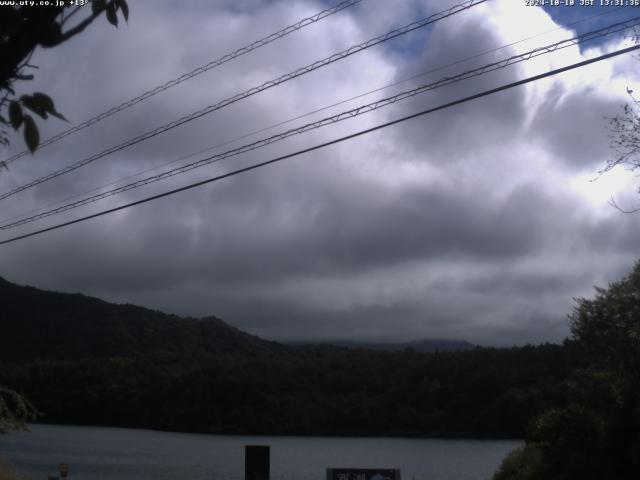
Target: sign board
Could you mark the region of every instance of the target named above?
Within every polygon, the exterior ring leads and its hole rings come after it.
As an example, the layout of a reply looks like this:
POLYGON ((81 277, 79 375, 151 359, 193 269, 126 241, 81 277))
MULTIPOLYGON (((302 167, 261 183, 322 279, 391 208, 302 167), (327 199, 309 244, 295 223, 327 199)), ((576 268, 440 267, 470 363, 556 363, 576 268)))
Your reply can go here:
POLYGON ((64 463, 59 465, 59 469, 60 475, 63 479, 64 478, 68 476, 68 472, 69 468, 68 464, 64 464, 64 463))
POLYGON ((399 469, 376 469, 368 468, 364 469, 354 468, 327 468, 326 480, 401 480, 400 471, 399 469))

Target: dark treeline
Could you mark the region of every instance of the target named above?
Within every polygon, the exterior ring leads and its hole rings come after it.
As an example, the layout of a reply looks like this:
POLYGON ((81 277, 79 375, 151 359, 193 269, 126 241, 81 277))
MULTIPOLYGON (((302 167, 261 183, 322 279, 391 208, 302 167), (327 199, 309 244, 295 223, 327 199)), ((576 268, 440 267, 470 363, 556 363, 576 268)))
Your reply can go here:
POLYGON ((177 431, 252 434, 339 435, 371 435, 432 437, 523 438, 533 417, 550 408, 566 406, 564 381, 577 363, 571 344, 529 346, 507 349, 480 348, 459 352, 418 353, 410 350, 399 352, 379 352, 328 347, 306 347, 291 351, 260 353, 144 356, 75 360, 42 360, 29 363, 0 363, 0 384, 10 385, 27 396, 43 414, 40 420, 45 422, 135 427, 177 431))

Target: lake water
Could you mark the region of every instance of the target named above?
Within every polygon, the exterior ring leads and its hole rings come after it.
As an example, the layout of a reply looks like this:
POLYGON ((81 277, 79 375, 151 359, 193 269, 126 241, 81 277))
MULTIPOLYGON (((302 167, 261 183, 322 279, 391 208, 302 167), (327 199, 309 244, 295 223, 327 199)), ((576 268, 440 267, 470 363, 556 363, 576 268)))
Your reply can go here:
POLYGON ((489 479, 507 453, 521 444, 516 441, 433 440, 379 438, 263 437, 187 434, 131 429, 45 425, 32 425, 29 432, 0 436, 0 457, 35 480, 58 475, 57 470, 59 463, 69 463, 69 480, 153 480, 240 480, 244 478, 244 445, 271 445, 271 480, 325 480, 326 467, 400 468, 402 480, 480 480, 489 479))

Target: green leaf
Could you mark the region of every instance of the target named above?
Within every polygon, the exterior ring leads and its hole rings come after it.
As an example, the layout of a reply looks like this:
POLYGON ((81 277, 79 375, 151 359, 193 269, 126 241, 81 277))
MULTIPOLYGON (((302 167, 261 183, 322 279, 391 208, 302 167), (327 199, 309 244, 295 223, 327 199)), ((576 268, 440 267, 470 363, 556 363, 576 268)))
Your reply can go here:
POLYGON ((40 138, 39 137, 39 132, 34 120, 30 115, 24 115, 24 138, 28 148, 33 155, 38 146, 40 138))
POLYGON ((106 11, 106 15, 108 22, 117 27, 118 21, 116 13, 116 9, 115 4, 112 2, 107 5, 106 11))
POLYGON ((9 117, 12 127, 16 130, 23 124, 24 116, 22 108, 18 102, 14 100, 12 100, 9 105, 9 117))
POLYGON ((126 22, 128 23, 129 12, 129 8, 126 2, 126 0, 115 0, 116 7, 120 9, 121 10, 126 22))

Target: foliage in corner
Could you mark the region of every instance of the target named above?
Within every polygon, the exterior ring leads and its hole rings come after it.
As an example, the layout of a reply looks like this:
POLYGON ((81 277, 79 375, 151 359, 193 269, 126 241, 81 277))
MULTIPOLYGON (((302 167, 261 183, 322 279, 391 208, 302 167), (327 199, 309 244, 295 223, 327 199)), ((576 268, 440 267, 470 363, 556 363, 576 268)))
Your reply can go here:
POLYGON ((580 366, 567 381, 568 403, 565 407, 550 409, 537 418, 529 434, 524 448, 508 457, 494 479, 515 478, 522 480, 546 479, 551 480, 599 480, 605 478, 614 478, 618 480, 636 479, 640 468, 640 260, 628 276, 603 288, 597 288, 594 299, 579 298, 568 320, 575 345, 581 359, 580 366), (519 475, 508 476, 503 472, 517 472, 519 475))
MULTIPOLYGON (((46 94, 39 92, 17 98, 14 88, 14 82, 32 80, 34 75, 25 71, 38 68, 28 63, 36 47, 51 48, 61 44, 80 33, 104 12, 108 22, 117 27, 118 23, 118 10, 128 22, 129 10, 126 0, 93 0, 90 8, 86 5, 74 6, 71 2, 67 5, 38 8, 26 5, 18 6, 3 6, 0 18, 0 144, 8 145, 9 141, 8 127, 17 130, 22 128, 24 140, 30 152, 34 152, 40 143, 40 134, 32 113, 46 120, 49 115, 66 120, 56 109, 53 100, 46 94), (84 18, 75 16, 81 12, 89 12, 84 18)), ((7 166, 0 161, 0 166, 7 166)))
POLYGON ((540 470, 542 458, 540 452, 536 447, 531 446, 529 447, 522 447, 513 451, 504 459, 500 468, 494 476, 493 480, 531 480, 537 477, 533 476, 540 470))
POLYGON ((13 431, 26 429, 26 423, 35 419, 39 416, 39 412, 33 407, 29 401, 15 391, 0 386, 0 433, 9 433, 13 431))
MULTIPOLYGON (((27 109, 36 114, 43 119, 47 119, 49 114, 53 116, 66 121, 63 115, 56 111, 53 100, 46 94, 40 92, 36 92, 32 95, 23 95, 17 100, 10 100, 8 109, 9 117, 8 123, 14 130, 18 130, 20 127, 24 126, 23 130, 24 138, 26 144, 31 153, 35 151, 39 143, 40 138, 38 129, 32 116, 26 112, 27 109)), ((6 119, 0 116, 0 121, 7 124, 6 119)), ((8 140, 5 138, 0 140, 0 142, 7 144, 8 140)))

